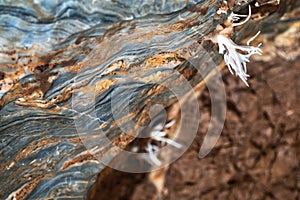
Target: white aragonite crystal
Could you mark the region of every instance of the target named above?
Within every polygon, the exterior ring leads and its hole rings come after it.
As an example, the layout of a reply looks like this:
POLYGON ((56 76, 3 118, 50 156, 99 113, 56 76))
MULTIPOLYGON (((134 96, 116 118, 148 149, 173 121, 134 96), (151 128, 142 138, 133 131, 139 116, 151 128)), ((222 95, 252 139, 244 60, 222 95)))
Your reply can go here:
POLYGON ((242 15, 236 14, 232 12, 228 18, 228 21, 233 21, 231 22, 237 21, 242 17, 246 17, 246 19, 245 20, 241 22, 235 23, 232 24, 233 27, 242 25, 246 23, 251 17, 251 7, 249 4, 249 10, 248 15, 242 15))
POLYGON ((168 144, 175 147, 176 148, 182 148, 182 145, 169 138, 167 134, 163 129, 168 129, 174 125, 175 121, 176 120, 172 120, 172 121, 164 125, 164 126, 161 124, 156 125, 153 129, 150 134, 150 139, 147 144, 146 151, 149 153, 150 161, 156 165, 157 166, 161 166, 162 162, 158 159, 157 155, 159 151, 160 147, 151 143, 153 141, 159 142, 161 146, 168 144))
POLYGON ((233 27, 241 25, 245 23, 250 19, 251 15, 251 8, 249 4, 249 11, 248 15, 242 15, 231 13, 227 20, 230 25, 223 29, 223 28, 218 32, 211 37, 210 36, 210 40, 215 43, 219 45, 219 54, 224 54, 224 60, 230 72, 235 75, 240 77, 243 82, 248 86, 247 79, 249 76, 247 73, 247 63, 250 62, 250 57, 255 54, 262 55, 262 50, 260 49, 261 43, 256 47, 254 46, 250 46, 250 42, 252 41, 259 35, 260 31, 254 36, 249 39, 246 46, 238 45, 233 42, 228 35, 233 31, 233 27), (242 17, 247 17, 243 22, 233 23, 238 20, 242 17))
POLYGON ((223 54, 224 56, 224 60, 230 72, 240 77, 243 82, 248 86, 247 79, 249 76, 247 73, 247 68, 246 63, 250 61, 250 57, 255 54, 261 55, 263 51, 259 48, 261 44, 260 43, 257 47, 251 46, 241 46, 236 44, 229 38, 223 35, 219 34, 217 34, 212 38, 213 42, 217 43, 219 47, 219 54, 223 54), (239 52, 236 50, 240 50, 241 52, 239 52), (242 52, 246 54, 240 53, 242 52))

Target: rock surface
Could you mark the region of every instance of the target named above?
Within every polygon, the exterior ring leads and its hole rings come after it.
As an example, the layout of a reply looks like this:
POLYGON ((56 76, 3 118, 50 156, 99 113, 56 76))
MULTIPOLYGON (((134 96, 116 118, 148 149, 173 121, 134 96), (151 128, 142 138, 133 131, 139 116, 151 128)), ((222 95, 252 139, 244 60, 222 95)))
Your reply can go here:
MULTIPOLYGON (((199 47, 205 46, 217 62, 220 58, 212 44, 203 42, 203 37, 213 32, 216 26, 225 20, 226 16, 216 18, 215 14, 222 1, 125 1, 130 3, 118 1, 47 1, 6 1, 0 2, 1 37, 0 42, 0 83, 1 87, 0 116, 0 199, 48 199, 55 198, 84 199, 104 166, 94 155, 109 162, 118 152, 118 147, 126 148, 136 134, 136 127, 130 125, 131 120, 143 125, 149 121, 147 113, 152 104, 160 103, 167 107, 177 100, 162 85, 166 82, 174 87, 183 87, 179 74, 190 82, 193 87, 203 80, 189 61, 199 53, 199 47), (125 127, 129 126, 128 133, 123 135, 118 123, 125 127), (117 112, 117 117, 111 110, 113 96, 117 112), (129 113, 123 112, 128 104, 129 113), (86 141, 90 142, 87 150, 86 141), (104 135, 111 140, 106 141, 104 135)), ((257 22, 261 21, 260 27, 272 19, 276 20, 286 12, 290 11, 293 5, 297 5, 297 1, 286 1, 278 5, 270 5, 271 11, 267 12, 263 6, 253 13, 258 15, 247 28, 239 30, 235 36, 237 41, 246 38, 257 22)), ((205 77, 212 69, 203 62, 196 66, 205 77)), ((246 3, 240 5, 232 3, 234 11, 244 10, 246 3)), ((271 171, 280 175, 280 160, 271 171)), ((278 150, 278 158, 288 152, 284 148, 278 150)), ((265 116, 270 115, 270 110, 266 109, 265 116)), ((254 151, 261 148, 259 143, 254 151)), ((188 91, 183 89, 182 95, 188 91)))

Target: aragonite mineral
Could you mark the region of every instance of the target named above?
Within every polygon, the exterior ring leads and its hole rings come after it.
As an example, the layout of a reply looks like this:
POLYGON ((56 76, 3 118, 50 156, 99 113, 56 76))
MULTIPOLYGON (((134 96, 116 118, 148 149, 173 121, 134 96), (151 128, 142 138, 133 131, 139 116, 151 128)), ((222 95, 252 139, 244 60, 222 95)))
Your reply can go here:
MULTIPOLYGON (((217 64, 222 59, 218 53, 216 45, 204 39, 206 35, 213 34, 217 26, 224 23, 231 11, 246 13, 250 3, 253 8, 253 17, 244 28, 239 28, 234 35, 234 39, 241 41, 258 30, 270 20, 274 21, 297 5, 297 1, 288 0, 269 3, 263 0, 258 1, 186 0, 130 0, 126 1, 116 0, 86 0, 82 1, 70 0, 49 1, 45 0, 0 0, 0 165, 0 199, 81 199, 86 198, 88 190, 94 183, 97 176, 106 166, 95 158, 82 142, 82 136, 86 141, 100 140, 105 136, 113 143, 96 143, 91 150, 108 162, 119 152, 117 147, 124 148, 133 140, 136 133, 135 127, 128 126, 128 135, 118 126, 121 122, 124 127, 132 121, 142 124, 149 120, 146 114, 151 105, 156 104, 171 105, 177 100, 167 89, 161 86, 165 83, 170 83, 177 88, 183 87, 182 77, 192 86, 197 86, 214 68, 206 65, 204 60, 192 66, 190 60, 205 50, 217 64), (98 120, 99 126, 89 127, 89 131, 78 133, 79 128, 87 126, 94 120, 98 120), (86 115, 82 124, 76 124, 75 117, 86 115), (118 114, 114 117, 111 107, 112 98, 118 114), (226 8, 227 13, 217 13, 220 7, 226 8), (129 112, 121 112, 127 108, 129 112), (86 105, 85 101, 93 103, 86 105), (91 109, 95 115, 91 116, 91 109)), ((189 92, 183 89, 183 94, 189 92)))

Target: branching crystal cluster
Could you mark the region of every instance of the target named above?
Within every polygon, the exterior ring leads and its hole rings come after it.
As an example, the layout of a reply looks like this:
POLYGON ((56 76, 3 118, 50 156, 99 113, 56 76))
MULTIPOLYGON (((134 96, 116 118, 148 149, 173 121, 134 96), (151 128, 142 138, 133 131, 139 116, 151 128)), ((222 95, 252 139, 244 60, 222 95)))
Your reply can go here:
POLYGON ((235 71, 236 75, 240 77, 243 82, 248 86, 247 79, 249 76, 247 73, 247 68, 246 63, 250 61, 249 58, 250 60, 251 55, 257 54, 261 55, 263 51, 259 48, 261 44, 260 43, 257 47, 251 46, 241 46, 236 44, 230 39, 225 36, 219 34, 217 35, 216 35, 214 39, 218 44, 219 48, 219 52, 220 54, 224 54, 224 60, 229 70, 233 75, 235 71), (236 51, 238 50, 242 51, 240 52, 236 51), (246 53, 247 54, 243 54, 242 52, 246 53))
MULTIPOLYGON (((257 33, 257 34, 248 40, 247 45, 248 46, 241 46, 234 43, 231 39, 226 36, 222 34, 216 34, 212 39, 212 41, 218 44, 219 48, 219 54, 223 54, 224 56, 224 60, 229 70, 232 74, 236 73, 235 74, 240 77, 243 82, 248 86, 247 79, 249 76, 247 73, 247 67, 246 65, 252 55, 256 54, 260 55, 262 54, 262 50, 260 49, 261 43, 256 47, 252 46, 250 46, 250 42, 254 40, 258 35, 260 32, 257 33)), ((249 14, 247 15, 241 15, 233 13, 228 17, 228 22, 232 23, 232 27, 238 26, 243 24, 245 23, 250 19, 251 15, 251 8, 249 4, 249 14), (239 20, 242 16, 247 18, 245 20, 241 22, 235 23, 234 22, 239 20)))
POLYGON ((167 129, 171 127, 175 122, 175 120, 172 121, 168 123, 164 126, 161 124, 156 125, 153 129, 151 133, 150 132, 151 139, 152 140, 148 141, 146 150, 149 154, 149 156, 151 160, 155 165, 159 166, 161 165, 161 161, 157 158, 157 154, 159 150, 159 147, 156 145, 151 144, 151 141, 156 141, 161 143, 161 145, 165 145, 167 143, 177 148, 181 148, 182 146, 182 145, 168 138, 167 137, 167 133, 163 131, 163 129, 167 129))

